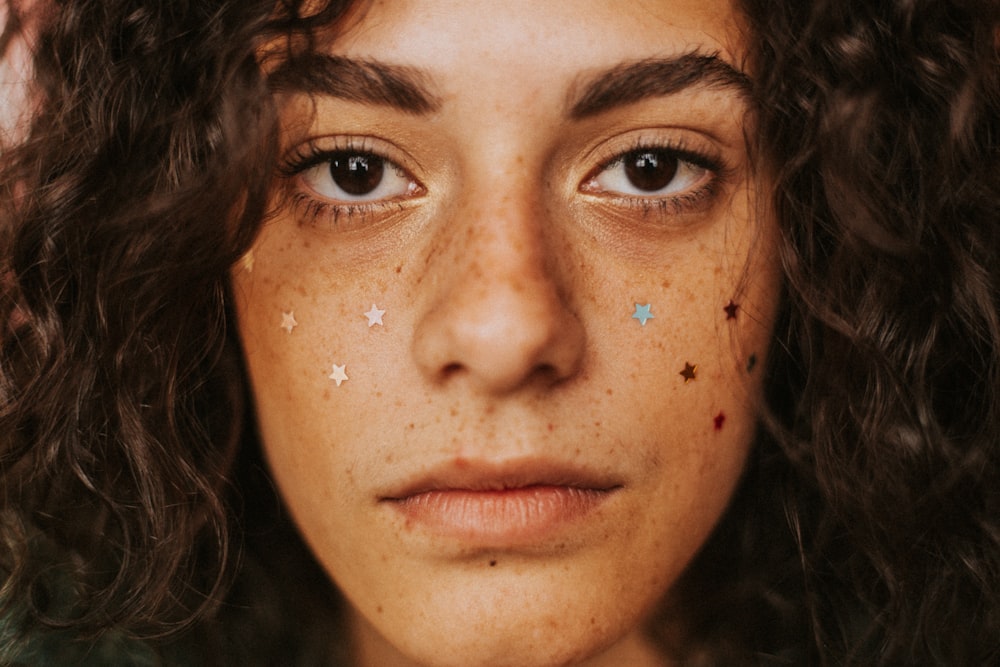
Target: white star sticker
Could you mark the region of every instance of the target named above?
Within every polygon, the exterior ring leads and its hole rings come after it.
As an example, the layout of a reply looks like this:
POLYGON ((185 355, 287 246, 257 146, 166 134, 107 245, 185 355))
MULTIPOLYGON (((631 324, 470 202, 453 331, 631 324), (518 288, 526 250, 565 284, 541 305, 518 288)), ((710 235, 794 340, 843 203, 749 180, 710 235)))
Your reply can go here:
POLYGON ((345 372, 346 365, 338 365, 334 364, 332 373, 328 377, 335 382, 338 387, 345 381, 349 379, 345 372))
POLYGON ((282 312, 282 321, 281 328, 285 330, 289 334, 291 334, 293 330, 298 324, 294 316, 294 312, 292 311, 282 312))
POLYGON ((370 310, 364 314, 368 319, 368 326, 371 327, 376 324, 383 325, 382 318, 386 311, 378 309, 375 303, 373 303, 370 310))

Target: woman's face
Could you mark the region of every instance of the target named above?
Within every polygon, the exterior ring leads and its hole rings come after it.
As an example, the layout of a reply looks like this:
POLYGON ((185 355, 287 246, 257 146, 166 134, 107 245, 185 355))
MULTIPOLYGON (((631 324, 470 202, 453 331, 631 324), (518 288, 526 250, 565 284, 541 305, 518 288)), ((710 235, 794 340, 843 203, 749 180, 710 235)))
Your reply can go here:
POLYGON ((357 13, 320 57, 273 73, 281 87, 284 160, 274 191, 276 213, 234 275, 238 316, 267 459, 283 497, 315 556, 353 605, 355 636, 363 659, 457 665, 643 664, 649 651, 637 628, 704 543, 736 486, 755 430, 755 405, 778 292, 773 223, 756 194, 762 183, 749 167, 744 134, 752 133, 740 22, 725 0, 673 0, 660 2, 391 0, 357 13))

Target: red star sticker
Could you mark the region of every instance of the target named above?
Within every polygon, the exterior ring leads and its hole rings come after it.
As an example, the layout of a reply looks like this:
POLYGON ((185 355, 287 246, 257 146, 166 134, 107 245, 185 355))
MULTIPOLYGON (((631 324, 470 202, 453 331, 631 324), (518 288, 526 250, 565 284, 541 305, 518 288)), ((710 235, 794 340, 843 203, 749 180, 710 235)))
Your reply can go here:
POLYGON ((721 412, 713 418, 714 423, 714 427, 716 431, 721 431, 726 418, 723 412, 719 411, 721 412))

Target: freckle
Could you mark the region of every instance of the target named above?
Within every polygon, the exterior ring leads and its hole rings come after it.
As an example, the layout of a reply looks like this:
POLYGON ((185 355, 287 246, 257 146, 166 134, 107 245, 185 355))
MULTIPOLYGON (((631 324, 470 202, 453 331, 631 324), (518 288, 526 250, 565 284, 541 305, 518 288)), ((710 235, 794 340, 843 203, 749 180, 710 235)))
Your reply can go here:
POLYGON ((402 270, 402 266, 400 265, 395 268, 395 272, 396 274, 400 274, 402 270))
POLYGON ((495 560, 490 560, 489 562, 489 566, 491 567, 495 567, 497 565, 497 561, 495 560))
POLYGON ((376 398, 381 398, 383 397, 383 393, 380 391, 376 392, 376 398))
POLYGON ((415 429, 415 423, 409 423, 407 427, 407 428, 411 430, 415 429))
POLYGON ((612 396, 613 394, 613 390, 610 388, 609 387, 606 391, 606 393, 608 396, 612 396))
POLYGON ((383 612, 383 607, 380 605, 378 605, 376 610, 378 614, 382 614, 383 612))
POLYGON ((661 287, 664 289, 669 289, 669 288, 671 284, 669 280, 665 280, 661 283, 661 287))
POLYGON ((323 394, 322 396, 323 400, 329 400, 330 398, 330 394, 329 390, 324 390, 323 394))
POLYGON ((757 358, 756 354, 751 354, 748 359, 747 366, 747 372, 752 373, 757 364, 757 358))
POLYGON ((555 430, 555 425, 552 423, 548 423, 547 426, 548 431, 551 432, 555 430))
POLYGON ((456 408, 454 408, 454 407, 450 409, 450 416, 452 417, 456 417, 458 416, 458 412, 456 408))

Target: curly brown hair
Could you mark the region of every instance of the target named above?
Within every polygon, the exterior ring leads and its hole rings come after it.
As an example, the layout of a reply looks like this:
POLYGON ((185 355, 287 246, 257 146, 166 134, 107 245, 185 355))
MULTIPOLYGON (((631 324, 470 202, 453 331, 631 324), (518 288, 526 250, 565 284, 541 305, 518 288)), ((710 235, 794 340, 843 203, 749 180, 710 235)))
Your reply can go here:
MULTIPOLYGON (((38 633, 90 641, 113 630, 144 637, 168 660, 214 664, 324 664, 330 660, 326 630, 337 619, 337 596, 284 517, 257 451, 237 340, 228 328, 228 271, 248 249, 263 218, 276 155, 275 110, 259 54, 279 39, 286 59, 311 48, 313 31, 336 23, 352 2, 67 0, 47 14, 33 60, 39 101, 27 138, 4 153, 0 182, 0 567, 6 628, 0 630, 0 657, 14 656, 38 633)), ((1000 6, 993 0, 743 0, 758 121, 754 158, 776 176, 772 196, 783 235, 784 300, 767 372, 767 407, 745 478, 717 530, 651 624, 650 632, 687 664, 991 664, 1000 661, 1000 116, 1000 6)), ((14 17, 0 38, 0 54, 21 24, 14 17)))

